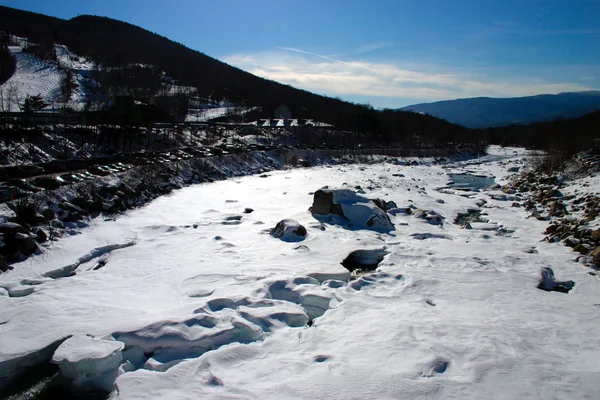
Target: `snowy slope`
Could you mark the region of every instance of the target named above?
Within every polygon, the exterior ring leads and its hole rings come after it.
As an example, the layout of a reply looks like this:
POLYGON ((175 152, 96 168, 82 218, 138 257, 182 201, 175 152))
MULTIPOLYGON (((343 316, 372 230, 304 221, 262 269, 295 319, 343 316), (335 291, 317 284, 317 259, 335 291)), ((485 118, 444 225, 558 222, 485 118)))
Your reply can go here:
MULTIPOLYGON (((16 70, 13 76, 0 87, 0 89, 5 89, 11 85, 17 85, 19 102, 23 101, 27 95, 33 96, 41 94, 47 103, 57 102, 60 97, 60 82, 64 72, 59 70, 57 65, 51 64, 43 61, 29 54, 22 52, 20 47, 10 47, 16 60, 16 70)), ((18 104, 14 104, 10 111, 19 111, 18 104)))
MULTIPOLYGON (((5 94, 10 86, 16 86, 18 102, 12 101, 11 111, 19 111, 19 105, 28 96, 42 95, 49 108, 56 108, 62 106, 60 83, 65 75, 64 69, 70 69, 73 73, 74 89, 67 106, 76 110, 82 110, 85 106, 87 91, 99 84, 93 79, 92 72, 96 67, 95 63, 70 51, 67 46, 56 44, 55 48, 57 63, 47 62, 23 51, 23 46, 9 46, 16 60, 16 70, 13 76, 0 87, 5 94)), ((189 111, 185 121, 192 122, 203 122, 228 115, 242 114, 255 109, 257 107, 239 107, 224 100, 221 104, 209 102, 203 104, 196 99, 191 98, 189 111)), ((171 95, 185 93, 191 96, 196 88, 178 85, 165 73, 163 79, 167 83, 166 94, 171 95)), ((26 39, 21 38, 25 43, 26 39)))
POLYGON ((15 367, 9 360, 30 358, 52 343, 75 333, 114 338, 125 343, 123 372, 116 381, 119 399, 301 398, 478 399, 556 398, 561 399, 596 397, 600 341, 597 337, 598 280, 575 262, 569 248, 539 241, 547 223, 529 217, 522 208, 511 207, 511 202, 491 198, 500 191, 463 192, 445 188, 451 172, 469 172, 496 177, 496 182, 506 182, 509 166, 521 165, 524 154, 496 148, 496 153, 474 162, 439 165, 402 166, 391 164, 324 167, 275 172, 265 177, 253 176, 185 188, 112 221, 99 221, 81 233, 55 243, 43 256, 32 257, 0 277, 0 285, 6 289, 0 299, 0 370, 6 375, 15 367), (437 212, 446 219, 441 227, 402 213, 390 217, 397 229, 387 234, 318 222, 307 210, 314 198, 310 193, 326 185, 343 188, 361 187, 367 195, 437 212), (340 263, 350 252, 360 249, 383 249, 387 254, 377 271, 348 283, 348 272, 340 263), (304 242, 288 243, 270 236, 267 230, 286 217, 297 221, 309 230, 304 242), (577 286, 567 294, 536 289, 542 267, 552 267, 558 279, 573 279, 577 286), (490 223, 468 230, 451 223, 457 213, 480 208, 490 223), (256 211, 243 215, 246 206, 256 211))
MULTIPOLYGON (((16 70, 13 76, 6 82, 0 86, 0 90, 6 91, 11 85, 16 85, 18 93, 19 104, 28 96, 42 95, 49 108, 58 107, 61 100, 61 91, 60 87, 61 81, 65 75, 64 70, 59 69, 59 64, 64 68, 72 68, 75 87, 70 100, 68 106, 78 110, 82 109, 85 103, 86 89, 91 85, 96 85, 91 78, 91 71, 94 67, 93 63, 69 51, 68 47, 61 45, 55 45, 58 63, 49 63, 23 51, 23 47, 11 46, 10 49, 16 60, 16 70)), ((13 104, 10 111, 19 111, 18 102, 13 104)))
MULTIPOLYGON (((202 109, 198 109, 194 110, 190 109, 186 117, 186 122, 203 122, 208 121, 212 119, 219 118, 228 115, 233 115, 240 109, 237 107, 213 107, 215 108, 202 109)), ((242 110, 242 114, 251 110, 255 108, 245 108, 242 110)))

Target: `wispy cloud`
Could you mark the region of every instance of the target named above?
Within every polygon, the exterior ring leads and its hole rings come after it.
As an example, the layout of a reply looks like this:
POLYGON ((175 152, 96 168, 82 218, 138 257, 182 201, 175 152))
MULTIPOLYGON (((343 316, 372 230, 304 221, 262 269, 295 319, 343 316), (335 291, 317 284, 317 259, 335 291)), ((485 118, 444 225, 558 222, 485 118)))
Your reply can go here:
POLYGON ((253 54, 237 54, 224 57, 223 61, 248 71, 256 75, 319 93, 336 96, 352 95, 369 97, 406 98, 427 101, 481 96, 502 97, 524 96, 542 93, 554 93, 587 90, 591 89, 578 83, 545 81, 537 77, 515 77, 508 79, 497 78, 481 73, 444 73, 426 72, 437 68, 424 68, 420 70, 403 68, 392 63, 380 63, 360 61, 341 61, 335 58, 295 48, 281 47, 279 51, 260 52, 253 54))
POLYGON ((328 56, 315 53, 306 51, 299 49, 290 47, 286 47, 272 46, 275 48, 282 50, 294 52, 302 54, 309 55, 317 57, 322 58, 329 61, 339 63, 345 63, 344 61, 338 60, 328 56))
POLYGON ((379 50, 385 49, 393 46, 396 44, 393 42, 381 42, 377 43, 364 44, 357 47, 353 50, 348 52, 332 55, 331 57, 339 58, 351 56, 362 55, 375 52, 379 50))

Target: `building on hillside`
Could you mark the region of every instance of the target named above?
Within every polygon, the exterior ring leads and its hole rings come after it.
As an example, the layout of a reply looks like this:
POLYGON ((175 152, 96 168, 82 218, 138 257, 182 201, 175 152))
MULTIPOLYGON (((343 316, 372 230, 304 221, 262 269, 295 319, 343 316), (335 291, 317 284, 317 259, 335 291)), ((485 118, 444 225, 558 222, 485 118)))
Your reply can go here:
POLYGON ((332 128, 333 125, 322 122, 316 121, 312 119, 274 119, 262 119, 249 123, 249 125, 255 125, 261 127, 291 127, 308 126, 324 128, 332 128))

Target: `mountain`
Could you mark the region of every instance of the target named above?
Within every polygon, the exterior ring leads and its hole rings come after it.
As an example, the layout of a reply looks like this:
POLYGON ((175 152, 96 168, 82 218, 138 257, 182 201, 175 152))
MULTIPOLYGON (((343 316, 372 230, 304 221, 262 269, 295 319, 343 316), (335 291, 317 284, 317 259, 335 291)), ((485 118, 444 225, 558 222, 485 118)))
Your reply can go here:
POLYGON ((465 133, 465 129, 434 117, 396 110, 378 111, 370 107, 316 94, 253 75, 139 27, 123 22, 104 17, 83 15, 67 20, 0 6, 0 31, 28 39, 42 49, 52 49, 55 44, 68 46, 69 51, 93 62, 99 68, 92 76, 109 94, 107 87, 117 88, 111 92, 122 92, 123 87, 139 101, 146 102, 164 82, 163 77, 168 76, 171 81, 180 87, 193 88, 197 97, 228 101, 234 104, 262 107, 262 114, 253 117, 272 118, 275 109, 282 104, 289 108, 293 117, 313 119, 333 124, 339 129, 366 132, 382 136, 387 140, 402 140, 410 135, 442 135, 446 138, 465 133))
POLYGON ((586 91, 582 92, 572 92, 553 95, 547 94, 514 98, 498 98, 480 97, 411 105, 400 109, 401 110, 428 114, 458 124, 472 128, 482 128, 515 124, 528 124, 533 122, 548 121, 560 117, 568 118, 577 117, 596 110, 600 109, 600 91, 586 91))

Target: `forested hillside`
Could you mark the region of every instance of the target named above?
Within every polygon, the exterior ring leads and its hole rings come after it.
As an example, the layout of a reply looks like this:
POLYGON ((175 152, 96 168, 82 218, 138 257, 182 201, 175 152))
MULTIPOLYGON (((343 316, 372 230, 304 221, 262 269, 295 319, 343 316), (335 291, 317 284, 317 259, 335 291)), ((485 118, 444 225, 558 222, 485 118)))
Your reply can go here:
POLYGON ((104 72, 96 75, 97 79, 125 80, 137 89, 142 81, 150 90, 156 83, 157 75, 163 71, 180 85, 195 88, 199 96, 214 99, 226 99, 232 103, 262 107, 262 117, 271 117, 274 109, 283 104, 289 108, 295 118, 310 118, 330 123, 341 129, 364 131, 379 135, 385 140, 403 140, 409 136, 424 136, 430 139, 450 140, 466 132, 463 128, 440 119, 408 112, 388 110, 384 112, 378 111, 369 106, 346 102, 339 99, 318 95, 258 77, 156 34, 130 24, 103 17, 81 16, 65 20, 0 6, 0 25, 5 32, 24 37, 47 48, 55 43, 68 46, 70 50, 96 62, 104 72), (140 68, 135 65, 146 65, 155 69, 140 68), (119 67, 116 76, 114 67, 119 67))

